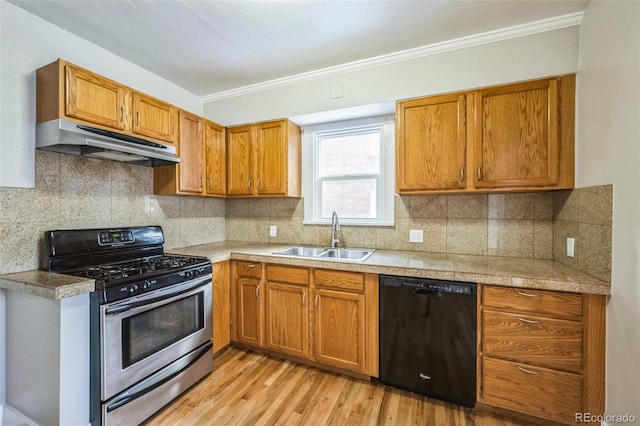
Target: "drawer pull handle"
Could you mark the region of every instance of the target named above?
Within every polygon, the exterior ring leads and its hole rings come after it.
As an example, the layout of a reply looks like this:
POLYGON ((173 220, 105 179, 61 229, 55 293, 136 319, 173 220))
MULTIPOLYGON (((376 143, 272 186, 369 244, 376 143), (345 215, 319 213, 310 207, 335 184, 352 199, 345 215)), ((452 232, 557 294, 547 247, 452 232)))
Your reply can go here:
POLYGON ((538 324, 542 323, 540 321, 530 320, 520 317, 519 316, 518 320, 525 323, 534 324, 538 324))
POLYGON ((302 293, 302 305, 305 306, 306 302, 306 292, 302 293))
POLYGON ((518 367, 519 370, 526 373, 531 374, 537 375, 542 374, 538 371, 535 371, 526 369, 522 367, 518 367))
POLYGON ((420 373, 419 372, 419 377, 422 379, 427 380, 431 380, 431 376, 420 373))
POLYGON ((255 294, 256 298, 259 298, 259 290, 260 286, 258 286, 260 285, 256 286, 255 294))
POLYGON ((526 297, 540 297, 540 295, 538 294, 533 294, 522 292, 518 292, 519 295, 526 297))
POLYGON ((459 177, 460 182, 463 182, 464 180, 464 169, 462 166, 460 169, 460 179, 459 177))
POLYGON ((253 264, 248 264, 245 266, 247 269, 251 269, 255 267, 257 265, 253 264))
POLYGON ((318 306, 318 294, 316 294, 314 300, 315 298, 314 302, 316 309, 318 306))

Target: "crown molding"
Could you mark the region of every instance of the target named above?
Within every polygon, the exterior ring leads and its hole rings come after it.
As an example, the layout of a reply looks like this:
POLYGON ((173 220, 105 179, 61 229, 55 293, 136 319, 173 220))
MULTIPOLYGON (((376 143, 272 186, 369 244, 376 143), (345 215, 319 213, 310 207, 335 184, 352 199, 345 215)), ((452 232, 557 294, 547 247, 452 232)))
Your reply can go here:
POLYGON ((203 104, 294 84, 342 74, 386 65, 447 52, 521 37, 554 30, 580 25, 583 17, 583 11, 564 15, 473 35, 401 51, 331 67, 321 69, 272 80, 206 95, 200 98, 203 104))

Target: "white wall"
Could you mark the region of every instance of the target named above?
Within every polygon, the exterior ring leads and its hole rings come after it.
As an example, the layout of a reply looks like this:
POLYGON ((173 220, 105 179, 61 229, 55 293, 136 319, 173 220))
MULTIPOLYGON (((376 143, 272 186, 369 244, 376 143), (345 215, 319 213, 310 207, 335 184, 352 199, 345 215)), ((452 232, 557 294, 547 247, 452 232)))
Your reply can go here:
POLYGON ((35 107, 35 70, 60 58, 64 59, 102 75, 202 116, 202 105, 199 97, 89 42, 63 30, 5 1, 0 0, 0 186, 34 187, 35 107))
POLYGON ((607 318, 607 397, 606 414, 632 413, 640 420, 640 197, 638 187, 640 174, 640 2, 591 1, 586 10, 581 27, 580 48, 580 68, 577 85, 578 100, 577 104, 576 183, 578 187, 613 183, 612 296, 608 305, 607 318))
POLYGON ((441 93, 502 83, 576 72, 578 64, 578 26, 561 29, 433 55, 377 67, 290 85, 232 98, 206 103, 203 111, 207 118, 225 125, 231 125, 313 113, 379 103, 432 94, 441 93), (344 97, 330 100, 330 89, 342 85, 344 97))

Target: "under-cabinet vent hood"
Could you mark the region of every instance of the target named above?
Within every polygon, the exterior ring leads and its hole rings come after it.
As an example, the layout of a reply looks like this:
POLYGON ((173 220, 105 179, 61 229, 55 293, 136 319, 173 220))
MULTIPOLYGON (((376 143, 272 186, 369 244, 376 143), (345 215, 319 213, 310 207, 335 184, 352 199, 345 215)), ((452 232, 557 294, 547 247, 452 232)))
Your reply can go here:
POLYGON ((81 124, 65 119, 56 119, 36 125, 36 148, 77 155, 127 162, 134 164, 151 167, 177 163, 181 160, 176 154, 176 148, 171 145, 167 145, 138 138, 123 134, 81 124))

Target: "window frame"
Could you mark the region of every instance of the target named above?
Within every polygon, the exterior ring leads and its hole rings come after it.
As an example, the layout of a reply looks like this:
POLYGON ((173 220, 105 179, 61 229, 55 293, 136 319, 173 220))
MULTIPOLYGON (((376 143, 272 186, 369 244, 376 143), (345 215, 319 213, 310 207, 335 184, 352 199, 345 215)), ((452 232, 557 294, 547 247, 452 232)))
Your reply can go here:
POLYGON ((393 116, 379 116, 366 118, 312 125, 303 127, 303 172, 304 224, 331 224, 331 218, 321 218, 321 186, 323 181, 370 178, 376 176, 378 187, 376 205, 376 218, 340 218, 340 223, 359 226, 394 226, 395 164, 395 125, 393 116), (333 136, 363 133, 379 128, 381 134, 380 155, 380 172, 376 175, 368 173, 329 176, 318 179, 319 167, 319 145, 318 140, 325 136, 333 136))

